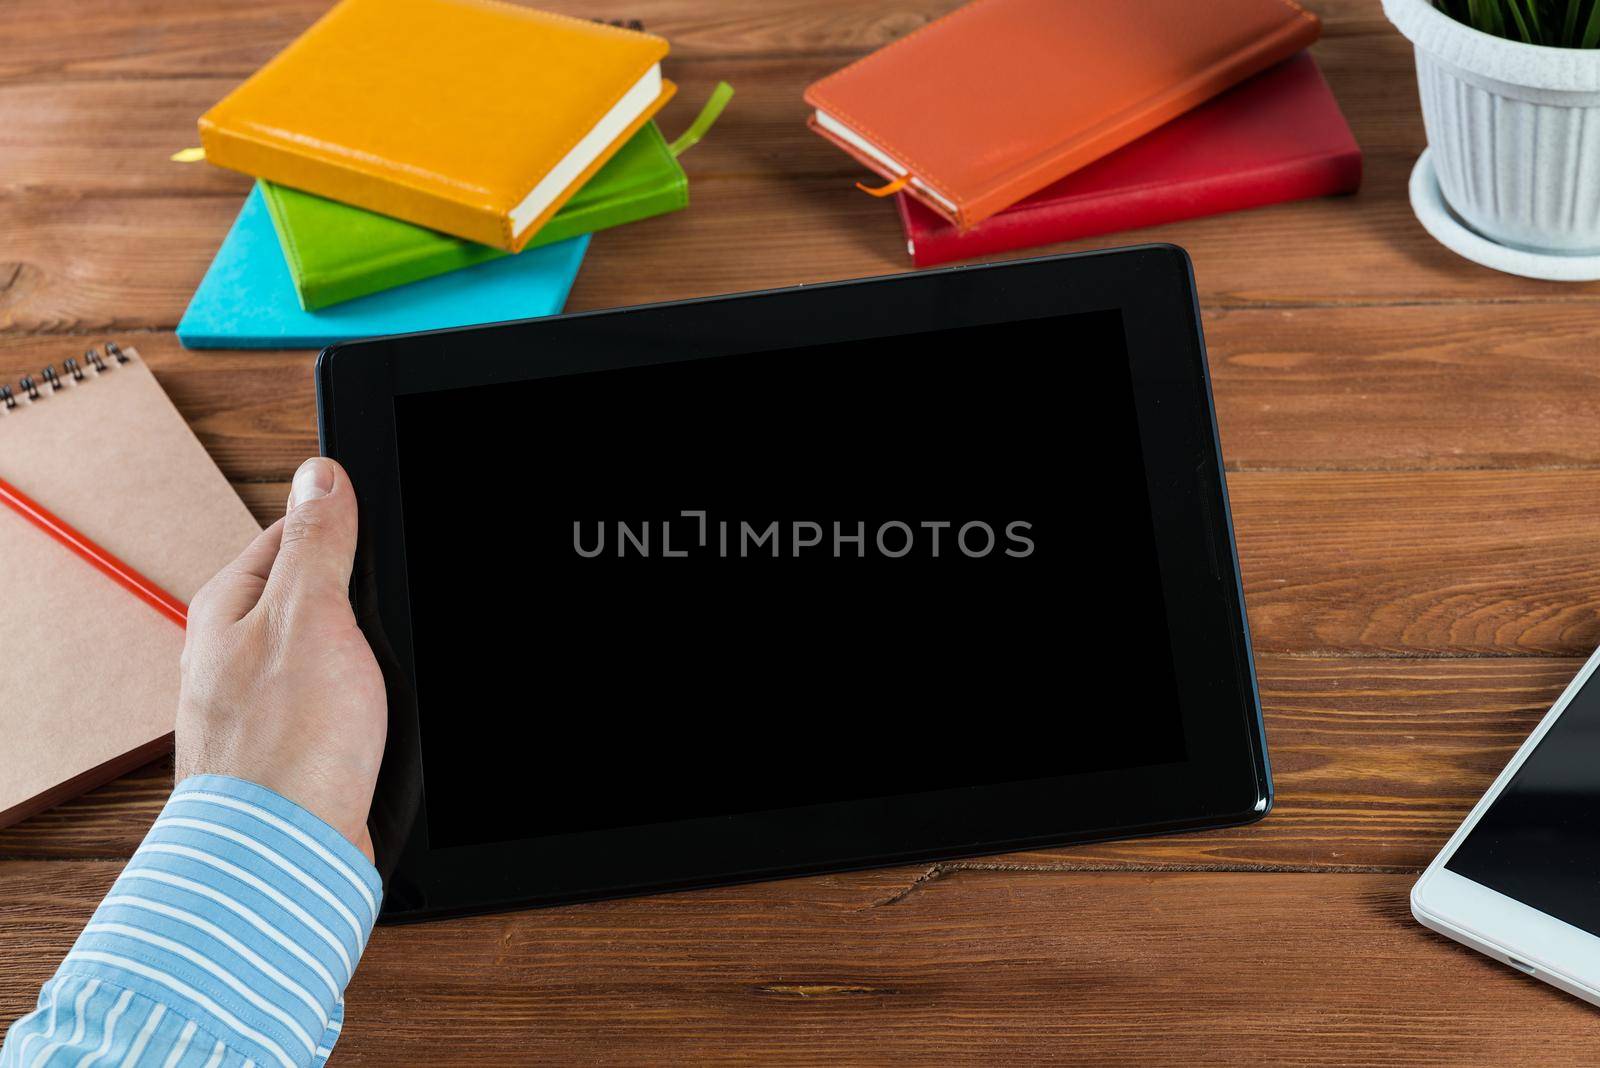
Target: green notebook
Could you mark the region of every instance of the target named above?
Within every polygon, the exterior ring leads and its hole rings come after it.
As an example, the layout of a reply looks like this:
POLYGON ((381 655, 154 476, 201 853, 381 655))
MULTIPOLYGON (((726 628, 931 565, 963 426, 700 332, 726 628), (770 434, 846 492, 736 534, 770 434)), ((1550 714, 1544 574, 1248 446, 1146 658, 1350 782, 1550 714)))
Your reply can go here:
MULTIPOLYGON (((505 256, 505 252, 263 180, 261 187, 302 307, 310 311, 505 256)), ((676 154, 689 146, 680 142, 669 147, 653 121, 647 123, 529 240, 528 249, 684 208, 688 202, 688 181, 676 154)))

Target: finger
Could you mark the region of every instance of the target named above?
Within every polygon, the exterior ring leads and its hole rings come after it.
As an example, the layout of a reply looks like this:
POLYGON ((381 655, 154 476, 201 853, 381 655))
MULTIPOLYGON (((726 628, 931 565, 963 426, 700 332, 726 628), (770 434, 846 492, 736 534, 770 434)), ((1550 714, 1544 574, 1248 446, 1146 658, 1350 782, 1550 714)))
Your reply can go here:
POLYGON ((280 550, 284 518, 280 518, 254 539, 230 566, 240 577, 249 578, 264 584, 269 576, 273 564, 280 550))
POLYGON ((284 521, 280 519, 256 536, 248 546, 231 562, 220 569, 193 598, 189 607, 190 624, 233 623, 244 617, 258 603, 273 563, 279 553, 284 521))
POLYGON ((281 545, 267 578, 264 596, 271 599, 326 596, 347 597, 356 541, 357 509, 353 489, 343 469, 332 459, 316 457, 303 463, 293 479, 289 511, 283 521, 281 545))

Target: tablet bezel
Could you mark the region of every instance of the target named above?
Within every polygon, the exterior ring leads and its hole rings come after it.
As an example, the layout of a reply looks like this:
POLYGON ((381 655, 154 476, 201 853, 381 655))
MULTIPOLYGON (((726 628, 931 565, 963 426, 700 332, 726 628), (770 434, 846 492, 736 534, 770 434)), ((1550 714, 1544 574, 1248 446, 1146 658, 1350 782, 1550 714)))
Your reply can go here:
MULTIPOLYGON (((1250 822, 1271 808, 1271 782, 1199 316, 1188 256, 1176 246, 1150 245, 691 300, 334 345, 320 353, 316 374, 321 451, 345 464, 357 491, 362 520, 352 594, 359 618, 383 665, 390 698, 390 735, 371 824, 386 884, 384 920, 407 921, 476 912, 1250 822), (1150 479, 1189 480, 1166 518, 1190 533, 1158 544, 1164 576, 1171 560, 1183 575, 1185 604, 1201 605, 1185 623, 1191 665, 1178 669, 1188 762, 436 850, 428 846, 394 425, 394 396, 737 353, 741 354, 1108 309, 1121 309, 1138 408, 1186 412, 1185 419, 1160 423, 1165 441, 1143 434, 1150 479)), ((1098 680, 1086 672, 1083 685, 1103 693, 1131 680, 1098 680)))

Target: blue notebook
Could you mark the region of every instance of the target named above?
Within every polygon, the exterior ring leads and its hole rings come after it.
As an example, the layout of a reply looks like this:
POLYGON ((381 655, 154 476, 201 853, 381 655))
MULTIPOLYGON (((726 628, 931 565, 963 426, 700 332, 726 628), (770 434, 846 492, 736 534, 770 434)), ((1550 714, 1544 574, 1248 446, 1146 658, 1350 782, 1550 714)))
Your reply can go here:
POLYGON ((302 310, 259 185, 253 189, 177 327, 178 338, 187 348, 319 348, 332 343, 371 337, 542 316, 561 312, 586 250, 590 236, 584 235, 315 311, 302 310))

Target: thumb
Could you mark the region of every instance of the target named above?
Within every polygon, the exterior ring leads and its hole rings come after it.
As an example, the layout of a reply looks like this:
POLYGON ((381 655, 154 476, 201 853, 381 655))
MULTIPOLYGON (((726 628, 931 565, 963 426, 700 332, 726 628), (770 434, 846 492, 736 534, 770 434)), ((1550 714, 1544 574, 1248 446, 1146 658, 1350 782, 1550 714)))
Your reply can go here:
POLYGON ((276 600, 331 596, 346 599, 352 569, 357 530, 357 506, 350 480, 337 461, 315 456, 303 463, 295 474, 281 537, 281 546, 268 578, 264 596, 276 600))

